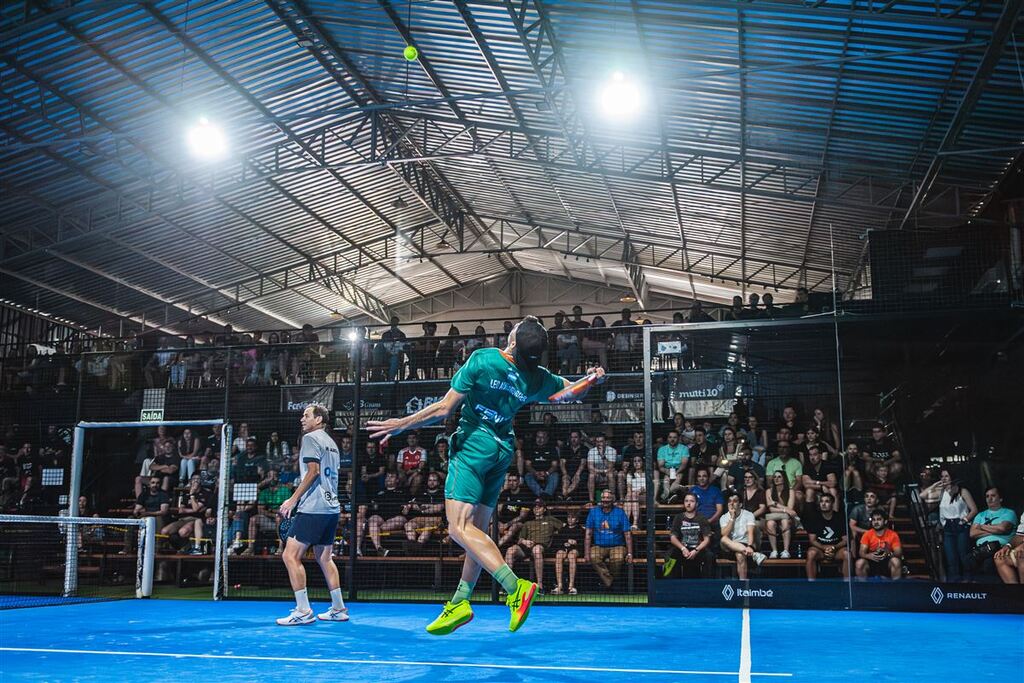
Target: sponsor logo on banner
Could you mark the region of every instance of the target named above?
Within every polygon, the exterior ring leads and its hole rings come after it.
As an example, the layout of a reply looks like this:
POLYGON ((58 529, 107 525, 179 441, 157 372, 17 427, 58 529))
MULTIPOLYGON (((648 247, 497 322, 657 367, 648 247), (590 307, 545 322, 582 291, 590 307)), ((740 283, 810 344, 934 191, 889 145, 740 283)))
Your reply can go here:
POLYGON ((675 393, 676 398, 689 399, 694 399, 717 398, 723 394, 725 387, 722 383, 712 387, 687 390, 677 390, 675 393))
POLYGON ((322 405, 329 411, 333 409, 334 385, 286 385, 281 387, 281 412, 302 412, 310 405, 316 403, 322 405))
POLYGON ((613 390, 606 390, 605 402, 626 401, 642 401, 644 397, 643 392, 617 392, 613 390))
POLYGON ((405 414, 409 415, 415 413, 424 408, 440 401, 444 397, 438 396, 432 396, 422 397, 414 396, 407 401, 405 405, 405 414))
POLYGON ((740 587, 734 588, 730 584, 726 584, 722 590, 722 596, 727 601, 731 601, 733 597, 744 598, 763 598, 770 599, 774 597, 774 589, 746 588, 740 587))
POLYGON ((940 587, 936 586, 932 590, 930 595, 933 603, 937 605, 941 604, 944 599, 953 600, 963 600, 982 601, 987 600, 988 592, 958 592, 948 591, 944 592, 940 587))

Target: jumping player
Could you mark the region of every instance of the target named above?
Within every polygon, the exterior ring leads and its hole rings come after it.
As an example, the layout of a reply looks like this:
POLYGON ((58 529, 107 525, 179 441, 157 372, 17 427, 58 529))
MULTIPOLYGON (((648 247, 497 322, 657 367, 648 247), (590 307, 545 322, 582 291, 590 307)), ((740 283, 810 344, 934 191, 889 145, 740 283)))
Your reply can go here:
POLYGON ((406 417, 368 422, 370 437, 384 439, 446 418, 464 403, 458 428, 451 438, 449 471, 445 486, 445 509, 451 538, 466 550, 466 556, 458 588, 439 616, 425 629, 433 635, 446 635, 472 620, 473 614, 469 600, 482 568, 487 570, 509 595, 505 601, 511 612, 509 631, 517 631, 526 620, 537 589, 537 584, 516 576, 486 531, 514 453, 513 417, 524 404, 544 400, 569 387, 581 386, 573 396, 559 396, 556 400, 570 400, 581 397, 585 387, 605 376, 603 368, 597 368, 587 382, 580 381, 574 384, 540 366, 541 355, 547 349, 547 332, 536 317, 527 316, 511 331, 506 349, 486 348, 475 350, 451 380, 451 387, 442 400, 406 417))
POLYGON ((315 621, 306 590, 306 575, 302 560, 309 546, 313 546, 316 559, 325 577, 332 601, 331 609, 317 616, 322 621, 347 621, 349 617, 341 593, 339 574, 331 554, 340 513, 338 489, 339 452, 334 440, 324 431, 329 412, 322 406, 313 403, 305 409, 300 420, 303 433, 300 450, 300 482, 289 499, 282 503, 278 512, 284 518, 294 515, 282 557, 287 569, 297 605, 287 617, 276 619, 279 625, 286 626, 310 624, 315 621))

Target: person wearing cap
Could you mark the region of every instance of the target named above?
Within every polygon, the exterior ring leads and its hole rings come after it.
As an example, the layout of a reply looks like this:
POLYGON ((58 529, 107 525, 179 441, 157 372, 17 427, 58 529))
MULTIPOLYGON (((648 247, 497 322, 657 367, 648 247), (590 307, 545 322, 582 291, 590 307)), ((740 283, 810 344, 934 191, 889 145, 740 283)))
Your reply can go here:
POLYGON ((549 548, 556 533, 562 528, 563 524, 560 520, 547 514, 546 504, 542 498, 537 498, 534 502, 532 519, 524 523, 519 535, 517 543, 509 547, 506 552, 506 563, 511 567, 520 559, 532 557, 538 586, 538 591, 542 591, 543 583, 544 559, 544 552, 549 548))
MULTIPOLYGON (((442 420, 462 406, 459 425, 451 439, 449 473, 445 483, 445 506, 450 538, 466 550, 461 580, 454 596, 445 606, 440 616, 427 626, 428 633, 445 636, 470 621, 473 615, 469 600, 481 569, 486 569, 508 594, 506 603, 510 610, 509 631, 517 631, 525 622, 537 590, 537 584, 517 577, 486 530, 515 451, 514 416, 525 404, 546 400, 572 383, 541 366, 541 360, 548 344, 547 331, 536 317, 527 316, 511 331, 506 349, 484 348, 475 350, 451 380, 451 388, 443 398, 408 416, 368 422, 370 438, 386 440, 392 436, 442 420)), ((604 368, 597 368, 591 372, 599 382, 604 376, 604 368)))

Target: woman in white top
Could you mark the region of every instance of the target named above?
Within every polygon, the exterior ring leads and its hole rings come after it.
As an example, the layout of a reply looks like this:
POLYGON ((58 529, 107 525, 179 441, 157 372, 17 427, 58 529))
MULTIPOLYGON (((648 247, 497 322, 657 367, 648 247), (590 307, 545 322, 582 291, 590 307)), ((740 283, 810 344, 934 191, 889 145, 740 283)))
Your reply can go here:
POLYGON ((792 541, 792 530, 793 522, 797 516, 795 492, 789 487, 788 478, 782 470, 778 470, 771 475, 771 482, 769 487, 766 491, 766 501, 768 509, 766 526, 772 551, 769 558, 790 559, 789 549, 792 541), (780 555, 778 551, 778 529, 781 525, 783 540, 783 549, 780 555))
POLYGON ((970 580, 972 562, 968 557, 971 546, 970 533, 971 523, 979 511, 970 491, 961 487, 958 479, 954 478, 948 469, 942 469, 940 475, 939 485, 943 490, 939 505, 939 517, 943 532, 943 549, 946 565, 946 581, 951 582, 970 580))
POLYGON ((753 548, 753 540, 756 536, 755 525, 755 519, 752 513, 743 508, 739 494, 734 492, 728 494, 727 505, 728 510, 719 520, 721 531, 721 539, 720 543, 723 551, 734 555, 738 578, 745 581, 748 577, 748 567, 747 558, 751 558, 758 566, 764 561, 765 556, 753 548))
POLYGON ((643 457, 636 456, 626 465, 627 471, 625 478, 625 498, 623 504, 623 508, 630 522, 633 531, 638 530, 640 500, 645 497, 646 485, 646 478, 643 457))

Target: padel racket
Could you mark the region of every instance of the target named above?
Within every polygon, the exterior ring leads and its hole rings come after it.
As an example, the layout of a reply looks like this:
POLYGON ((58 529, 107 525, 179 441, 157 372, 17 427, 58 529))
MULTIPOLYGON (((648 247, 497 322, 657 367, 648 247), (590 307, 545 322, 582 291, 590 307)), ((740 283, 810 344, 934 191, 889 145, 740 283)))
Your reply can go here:
POLYGON ((594 384, 598 383, 601 377, 595 373, 591 373, 571 384, 563 389, 548 397, 548 401, 554 403, 562 403, 577 400, 587 393, 594 384))
POLYGON ((294 517, 290 516, 288 517, 280 517, 280 521, 278 527, 279 537, 282 543, 286 543, 291 529, 294 517))

